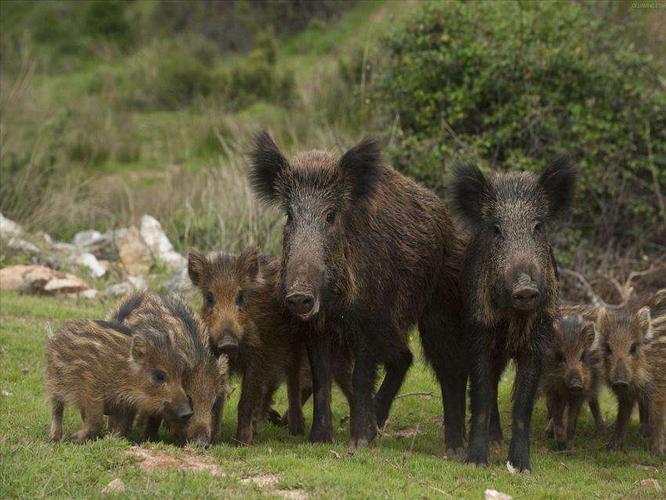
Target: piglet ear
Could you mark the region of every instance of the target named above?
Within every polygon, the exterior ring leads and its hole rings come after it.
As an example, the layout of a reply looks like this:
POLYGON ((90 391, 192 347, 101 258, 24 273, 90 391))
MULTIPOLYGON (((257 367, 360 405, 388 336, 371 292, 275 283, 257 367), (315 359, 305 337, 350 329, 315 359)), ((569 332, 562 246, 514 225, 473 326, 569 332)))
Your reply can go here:
POLYGON ((201 288, 203 284, 203 277, 205 276, 209 263, 207 258, 197 250, 193 248, 190 251, 188 255, 188 274, 194 286, 201 288))
POLYGON ((453 210, 460 216, 464 223, 472 227, 481 225, 483 222, 483 212, 485 207, 494 201, 495 197, 494 190, 492 186, 478 167, 470 164, 458 164, 453 169, 453 178, 449 187, 451 195, 451 201, 453 210))
POLYGON ((130 352, 131 359, 136 362, 141 362, 145 358, 147 350, 147 343, 145 339, 141 334, 135 334, 132 336, 132 340, 130 352))
POLYGON ((259 270, 259 254, 256 248, 252 246, 248 246, 242 253, 239 257, 238 263, 240 268, 242 269, 242 274, 249 277, 252 281, 256 280, 259 270))
POLYGON ((650 311, 649 307, 642 307, 637 313, 638 322, 640 327, 640 334, 643 339, 649 339, 652 337, 651 326, 651 320, 650 311))
POLYGON ((539 184, 543 190, 548 200, 549 218, 557 218, 563 216, 572 206, 575 193, 577 174, 577 170, 566 157, 560 157, 555 160, 546 166, 539 177, 539 184))
POLYGON ((381 149, 377 140, 370 138, 366 138, 358 144, 347 151, 341 158, 339 162, 339 168, 350 188, 352 200, 358 200, 364 197, 371 195, 374 190, 378 178, 382 169, 382 158, 381 149))
POLYGON ((606 307, 603 307, 598 310, 596 321, 596 327, 598 332, 602 333, 604 332, 606 327, 607 327, 610 320, 610 313, 606 307))
POLYGON ((278 201, 280 196, 279 187, 279 182, 281 175, 290 165, 279 149, 268 132, 262 131, 255 136, 254 140, 254 144, 249 156, 251 165, 249 176, 250 183, 253 190, 259 198, 269 203, 274 203, 278 201))

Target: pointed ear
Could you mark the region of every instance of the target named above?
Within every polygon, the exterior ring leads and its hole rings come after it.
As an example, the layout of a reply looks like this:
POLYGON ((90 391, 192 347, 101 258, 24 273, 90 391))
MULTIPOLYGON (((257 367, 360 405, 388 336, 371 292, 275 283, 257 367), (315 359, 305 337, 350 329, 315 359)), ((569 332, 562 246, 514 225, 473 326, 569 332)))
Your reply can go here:
POLYGON ((382 157, 380 145, 377 140, 370 138, 366 138, 358 144, 347 151, 341 158, 339 162, 339 168, 350 188, 352 200, 358 200, 364 197, 371 195, 374 190, 375 185, 382 168, 382 157))
POLYGON ((132 336, 132 340, 130 354, 131 359, 136 362, 141 362, 145 358, 147 350, 147 344, 145 339, 141 334, 136 334, 132 336))
POLYGON ((258 252, 256 248, 251 246, 245 249, 239 257, 238 263, 243 272, 243 275, 247 275, 252 281, 256 280, 259 270, 259 256, 258 252))
POLYGON ((610 318, 609 312, 604 306, 597 312, 596 327, 598 332, 603 333, 608 325, 610 318))
POLYGON ((583 338, 584 342, 584 348, 587 350, 591 348, 595 341, 596 335, 596 331, 595 326, 593 322, 586 322, 582 328, 581 334, 583 338))
POLYGON ((640 309, 637 314, 638 321, 640 328, 640 335, 642 339, 648 339, 652 337, 651 324, 650 310, 647 306, 640 309))
POLYGON ((577 170, 566 157, 560 157, 555 160, 546 166, 539 177, 539 184, 543 190, 548 200, 549 214, 549 218, 557 218, 563 216, 572 206, 575 193, 577 170))
POLYGON ((188 274, 194 286, 201 288, 203 284, 203 278, 209 265, 208 259, 197 250, 193 248, 190 251, 188 255, 188 274))
POLYGON ((250 153, 251 166, 249 176, 250 183, 253 190, 259 198, 268 203, 274 203, 278 200, 280 195, 278 185, 281 174, 289 167, 289 163, 282 154, 270 135, 265 130, 255 135, 253 148, 250 153))
POLYGON ((470 164, 460 164, 453 167, 453 178, 449 187, 452 199, 452 208, 462 219, 469 227, 477 226, 483 223, 483 208, 494 200, 494 190, 492 186, 478 167, 470 164))

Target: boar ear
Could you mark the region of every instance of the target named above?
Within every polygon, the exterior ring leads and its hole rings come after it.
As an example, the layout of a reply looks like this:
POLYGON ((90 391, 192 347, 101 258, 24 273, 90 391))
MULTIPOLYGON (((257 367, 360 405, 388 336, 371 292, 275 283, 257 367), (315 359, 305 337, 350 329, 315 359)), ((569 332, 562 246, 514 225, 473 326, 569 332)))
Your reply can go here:
POLYGON ((378 177, 381 171, 382 159, 381 149, 378 141, 372 138, 366 138, 358 144, 347 151, 341 158, 339 162, 339 168, 351 189, 351 196, 354 201, 370 195, 373 191, 378 177))
POLYGON ((258 252, 256 248, 251 246, 245 249, 239 257, 239 267, 243 270, 243 274, 249 276, 252 281, 255 281, 258 274, 259 268, 259 256, 258 252))
POLYGON ((452 207, 468 226, 477 226, 483 223, 483 207, 492 202, 494 198, 494 191, 491 185, 478 167, 470 164, 459 164, 453 167, 453 178, 449 187, 452 198, 452 207))
POLYGON ((571 206, 574 198, 577 174, 577 170, 566 157, 560 157, 547 165, 542 172, 539 178, 539 184, 547 197, 549 210, 548 214, 550 218, 557 218, 565 214, 571 206))
POLYGON ((646 339, 650 339, 652 336, 651 327, 651 323, 650 310, 647 306, 640 309, 637 314, 638 321, 640 329, 640 334, 641 338, 646 339))
POLYGON ((586 322, 583 326, 581 334, 583 338, 584 342, 584 347, 586 350, 591 348, 595 341, 596 333, 595 326, 593 322, 586 322))
POLYGON ((206 270, 209 264, 207 258, 196 249, 192 248, 188 255, 188 274, 194 286, 201 289, 203 282, 203 278, 206 274, 206 270))
POLYGON ((262 131, 255 136, 253 148, 250 153, 251 167, 249 177, 250 183, 252 188, 259 198, 269 203, 273 203, 277 201, 279 197, 279 193, 278 184, 281 173, 290 166, 285 157, 284 157, 268 132, 262 131))
POLYGON ((136 334, 132 336, 132 340, 130 354, 132 360, 137 362, 141 362, 145 358, 147 350, 147 344, 145 339, 141 334, 136 334))

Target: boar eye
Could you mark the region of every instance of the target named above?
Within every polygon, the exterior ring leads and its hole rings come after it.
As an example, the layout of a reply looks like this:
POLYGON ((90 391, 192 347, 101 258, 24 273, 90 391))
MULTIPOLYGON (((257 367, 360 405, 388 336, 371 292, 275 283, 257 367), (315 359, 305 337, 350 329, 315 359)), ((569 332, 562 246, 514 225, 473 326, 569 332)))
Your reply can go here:
POLYGON ((293 215, 291 209, 287 209, 287 223, 291 223, 293 220, 293 215))
POLYGON ((332 210, 328 212, 326 216, 326 221, 328 224, 332 224, 335 220, 336 215, 335 211, 332 210))
POLYGON ((582 352, 580 357, 580 361, 583 362, 585 362, 586 357, 586 353, 584 352, 582 352))
POLYGON ((605 343, 604 346, 605 353, 608 355, 612 354, 612 350, 609 344, 607 343, 605 343))
POLYGON ((564 362, 564 356, 562 352, 560 351, 558 351, 555 356, 556 361, 560 363, 564 362))
POLYGON ((634 342, 631 346, 629 352, 633 357, 636 354, 638 346, 638 343, 634 342))
POLYGON ((206 305, 211 308, 214 304, 215 300, 214 294, 212 292, 208 291, 205 296, 206 305))
POLYGON ((494 236, 498 238, 502 238, 503 236, 502 230, 498 224, 494 224, 492 227, 493 233, 494 236))
POLYGON ((235 302, 237 306, 241 306, 242 305, 244 301, 244 297, 243 292, 239 292, 236 297, 235 302))
POLYGON ((152 374, 153 381, 158 384, 161 384, 165 382, 167 377, 165 372, 161 370, 154 370, 152 374))
POLYGON ((542 221, 537 221, 539 220, 535 221, 533 227, 533 231, 538 234, 539 234, 543 233, 544 225, 542 221))

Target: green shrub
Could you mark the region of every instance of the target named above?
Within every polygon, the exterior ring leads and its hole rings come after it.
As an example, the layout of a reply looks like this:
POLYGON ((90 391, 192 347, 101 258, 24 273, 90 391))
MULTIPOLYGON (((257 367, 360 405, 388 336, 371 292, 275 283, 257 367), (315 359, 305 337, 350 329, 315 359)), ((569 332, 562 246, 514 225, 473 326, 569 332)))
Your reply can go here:
POLYGON ((390 154, 397 167, 433 187, 441 187, 450 165, 461 157, 505 169, 537 170, 557 154, 569 154, 581 169, 577 207, 574 215, 571 246, 581 244, 606 248, 644 247, 640 251, 654 251, 664 217, 662 192, 666 181, 666 94, 656 61, 633 45, 622 27, 605 22, 576 2, 503 2, 500 7, 494 2, 437 2, 426 4, 403 23, 394 27, 380 45, 385 51, 374 67, 370 107, 377 114, 380 129, 390 131, 392 142, 390 154))

